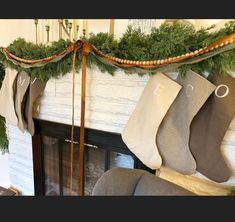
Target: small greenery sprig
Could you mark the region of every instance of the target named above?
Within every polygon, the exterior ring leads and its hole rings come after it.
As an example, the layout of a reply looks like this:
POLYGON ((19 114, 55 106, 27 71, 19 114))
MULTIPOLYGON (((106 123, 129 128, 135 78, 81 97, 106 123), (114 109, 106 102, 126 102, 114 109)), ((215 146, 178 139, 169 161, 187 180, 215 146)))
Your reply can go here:
POLYGON ((235 187, 232 187, 228 194, 230 196, 235 196, 235 187))
MULTIPOLYGON (((0 152, 2 152, 3 153, 8 151, 8 138, 6 133, 6 129, 5 120, 4 118, 0 116, 0 152)), ((5 72, 4 68, 2 64, 0 64, 0 87, 1 89, 2 82, 4 78, 5 72)))

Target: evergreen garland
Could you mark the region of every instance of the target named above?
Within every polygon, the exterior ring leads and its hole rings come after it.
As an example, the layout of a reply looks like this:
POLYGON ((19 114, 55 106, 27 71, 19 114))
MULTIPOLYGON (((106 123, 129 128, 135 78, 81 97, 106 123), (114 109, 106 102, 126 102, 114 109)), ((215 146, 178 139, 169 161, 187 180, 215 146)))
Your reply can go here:
MULTIPOLYGON (((94 45, 105 54, 124 59, 145 61, 143 60, 157 60, 172 57, 191 52, 206 46, 226 36, 235 32, 235 20, 227 22, 224 27, 217 31, 212 31, 213 26, 206 29, 195 30, 194 26, 187 23, 183 23, 180 21, 168 22, 163 23, 159 28, 153 28, 150 34, 145 34, 139 29, 133 29, 130 25, 119 40, 115 40, 113 35, 106 33, 100 33, 96 34, 90 33, 88 38, 84 39, 86 40, 94 45)), ((23 38, 19 38, 7 47, 9 51, 20 58, 29 59, 41 59, 57 53, 65 49, 72 42, 63 39, 54 42, 49 45, 37 45, 33 43, 27 42, 23 38)), ((205 60, 191 65, 182 65, 175 71, 179 71, 181 75, 184 75, 189 68, 201 74, 206 71, 211 72, 217 72, 220 74, 225 74, 228 69, 235 70, 235 49, 221 53, 205 60)), ((71 71, 72 52, 59 61, 55 63, 50 63, 42 67, 29 68, 25 69, 13 64, 12 62, 7 60, 4 54, 0 53, 0 60, 5 66, 9 66, 18 70, 24 69, 28 74, 45 80, 52 78, 57 78, 71 71)), ((113 75, 118 68, 108 64, 103 63, 90 53, 88 57, 88 67, 95 65, 103 72, 107 72, 112 75, 113 75)), ((81 52, 78 52, 77 56, 76 67, 77 71, 79 71, 81 67, 81 52)))

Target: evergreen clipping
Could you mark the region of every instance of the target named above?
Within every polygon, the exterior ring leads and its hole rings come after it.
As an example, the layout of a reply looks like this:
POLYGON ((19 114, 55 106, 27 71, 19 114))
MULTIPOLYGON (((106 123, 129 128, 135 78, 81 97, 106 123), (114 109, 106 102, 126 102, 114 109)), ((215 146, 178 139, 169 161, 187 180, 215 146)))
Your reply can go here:
MULTIPOLYGON (((3 153, 8 151, 8 139, 6 133, 5 119, 1 116, 0 117, 0 151, 3 153)), ((2 64, 0 62, 0 87, 1 89, 2 82, 5 74, 5 70, 2 64)))

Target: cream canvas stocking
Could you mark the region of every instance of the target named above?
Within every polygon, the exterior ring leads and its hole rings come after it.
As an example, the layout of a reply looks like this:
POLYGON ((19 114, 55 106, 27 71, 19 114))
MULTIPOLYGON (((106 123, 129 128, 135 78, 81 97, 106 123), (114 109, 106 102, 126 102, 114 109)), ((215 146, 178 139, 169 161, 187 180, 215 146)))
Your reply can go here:
POLYGON ((163 161, 162 165, 177 171, 183 174, 189 175, 195 173, 196 169, 196 164, 195 160, 190 151, 189 146, 190 125, 192 120, 199 110, 216 88, 213 84, 203 77, 193 71, 189 70, 186 74, 185 78, 178 76, 176 80, 183 87, 172 105, 168 111, 166 115, 159 128, 156 138, 157 145, 159 149, 159 152, 162 157, 163 161))
POLYGON ((14 102, 16 90, 15 84, 16 82, 15 81, 18 73, 17 70, 8 68, 6 68, 5 71, 5 75, 2 85, 0 93, 0 115, 6 118, 7 121, 11 124, 15 126, 17 126, 18 122, 17 115, 16 117, 14 102))
POLYGON ((180 85, 162 73, 158 72, 150 78, 138 102, 125 127, 121 134, 123 140, 131 151, 147 166, 152 169, 158 169, 161 165, 162 161, 157 148, 155 140, 157 131, 159 126, 167 111, 175 99, 181 89, 180 85))
POLYGON ((22 71, 17 75, 16 82, 16 88, 15 105, 15 109, 18 119, 18 127, 23 133, 27 127, 27 125, 25 121, 24 113, 25 103, 25 95, 28 88, 29 87, 30 77, 26 72, 22 71))
POLYGON ((190 147, 191 151, 195 158, 197 163, 197 171, 204 175, 208 178, 214 181, 219 182, 223 182, 227 181, 230 177, 231 173, 229 168, 221 152, 221 144, 224 137, 228 129, 231 122, 235 115, 235 78, 229 76, 223 76, 217 74, 207 77, 213 84, 217 86, 214 92, 207 101, 199 112, 195 117, 191 124, 190 147))

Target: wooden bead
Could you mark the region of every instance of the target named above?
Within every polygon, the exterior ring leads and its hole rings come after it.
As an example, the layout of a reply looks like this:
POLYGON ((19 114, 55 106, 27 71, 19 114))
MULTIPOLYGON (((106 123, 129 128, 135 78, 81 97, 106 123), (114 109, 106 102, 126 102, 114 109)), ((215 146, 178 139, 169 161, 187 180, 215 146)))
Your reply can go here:
POLYGON ((149 60, 149 65, 153 65, 154 63, 154 61, 152 59, 150 62, 149 60))
POLYGON ((215 48, 216 49, 220 46, 218 45, 216 45, 215 48))
POLYGON ((190 52, 192 53, 189 53, 190 56, 194 56, 194 52, 190 52))
POLYGON ((155 66, 157 64, 158 60, 154 60, 153 63, 155 66))
POLYGON ((220 47, 224 46, 224 43, 222 43, 219 45, 220 47))
POLYGON ((143 61, 143 65, 146 65, 146 61, 143 61))
POLYGON ((225 43, 225 45, 229 44, 229 41, 225 41, 224 45, 225 43))
POLYGON ((210 51, 214 50, 214 48, 213 46, 210 50, 210 51))
POLYGON ((171 62, 173 59, 172 58, 168 58, 168 62, 171 62))
POLYGON ((136 65, 140 65, 140 61, 136 61, 136 65))
POLYGON ((232 39, 228 41, 230 42, 228 43, 232 43, 234 40, 234 39, 232 39))
POLYGON ((146 65, 150 65, 150 61, 146 61, 146 65))
POLYGON ((197 50, 196 50, 194 51, 194 55, 196 55, 200 52, 197 50))

